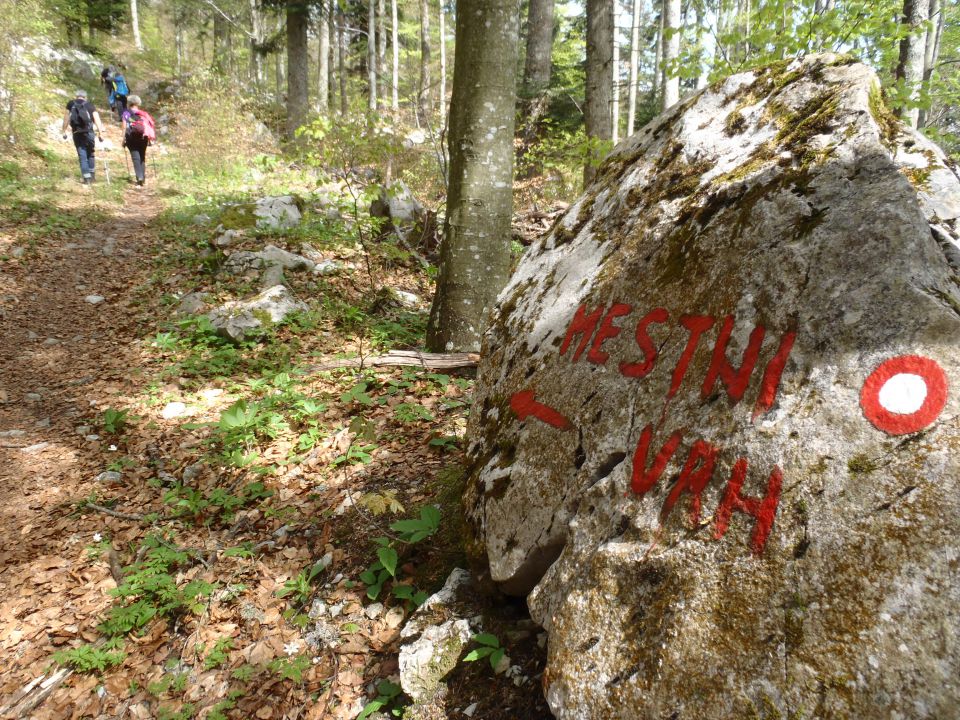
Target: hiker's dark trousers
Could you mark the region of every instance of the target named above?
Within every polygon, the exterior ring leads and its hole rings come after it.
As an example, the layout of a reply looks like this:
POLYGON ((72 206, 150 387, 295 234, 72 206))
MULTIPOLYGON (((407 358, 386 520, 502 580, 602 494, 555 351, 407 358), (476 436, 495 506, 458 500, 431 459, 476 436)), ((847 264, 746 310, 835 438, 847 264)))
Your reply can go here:
POLYGON ((73 137, 79 160, 81 173, 84 178, 93 178, 96 169, 95 160, 95 136, 93 132, 82 132, 80 133, 74 133, 73 137))
POLYGON ((146 155, 148 144, 146 140, 139 142, 132 142, 128 140, 127 144, 133 163, 136 179, 141 182, 145 180, 145 175, 146 155))

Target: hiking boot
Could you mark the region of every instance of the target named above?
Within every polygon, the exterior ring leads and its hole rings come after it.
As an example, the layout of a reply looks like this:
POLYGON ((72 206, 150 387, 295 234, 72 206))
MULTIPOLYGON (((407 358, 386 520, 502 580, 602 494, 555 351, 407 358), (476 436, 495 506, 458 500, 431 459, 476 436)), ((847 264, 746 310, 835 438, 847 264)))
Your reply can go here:
POLYGON ((86 185, 88 185, 92 184, 93 180, 92 176, 86 175, 82 177, 82 183, 86 185))
POLYGON ((143 187, 145 183, 145 180, 143 179, 138 179, 137 181, 137 185, 141 187, 143 187))

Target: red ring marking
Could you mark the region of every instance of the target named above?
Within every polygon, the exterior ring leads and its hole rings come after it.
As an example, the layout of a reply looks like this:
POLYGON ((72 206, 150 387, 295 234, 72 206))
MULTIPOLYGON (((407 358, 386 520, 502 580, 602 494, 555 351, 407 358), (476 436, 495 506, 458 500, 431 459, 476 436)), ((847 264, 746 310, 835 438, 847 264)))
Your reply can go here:
POLYGON ((947 398, 947 378, 942 368, 932 359, 914 355, 906 355, 890 358, 877 367, 867 378, 861 391, 860 402, 865 416, 877 429, 892 435, 901 435, 916 432, 930 425, 939 415, 945 406, 947 398), (927 392, 924 402, 916 412, 907 414, 894 413, 886 409, 880 404, 879 395, 884 384, 894 376, 903 373, 920 376, 926 384, 927 392))

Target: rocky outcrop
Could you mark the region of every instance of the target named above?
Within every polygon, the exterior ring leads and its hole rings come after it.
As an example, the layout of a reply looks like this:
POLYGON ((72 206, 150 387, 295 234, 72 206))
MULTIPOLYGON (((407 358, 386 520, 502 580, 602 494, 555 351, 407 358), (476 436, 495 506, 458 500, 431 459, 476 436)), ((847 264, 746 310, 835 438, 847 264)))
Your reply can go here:
POLYGON ((544 683, 549 704, 559 718, 666 718, 704 720, 755 717, 941 718, 955 714, 960 658, 960 347, 959 180, 939 149, 920 135, 900 127, 884 106, 873 71, 838 57, 820 56, 731 77, 675 106, 616 148, 582 196, 548 234, 529 248, 501 299, 485 341, 470 428, 470 469, 465 500, 473 532, 472 550, 506 591, 528 595, 531 612, 550 634, 544 683))
POLYGON ((267 197, 259 199, 254 202, 233 204, 225 207, 222 212, 220 218, 221 225, 227 230, 241 230, 251 228, 256 228, 262 230, 280 230, 289 229, 298 225, 302 217, 298 202, 293 196, 287 196, 267 197))
POLYGON ((250 299, 227 302, 211 311, 206 315, 218 333, 236 342, 260 335, 273 324, 280 323, 292 313, 307 310, 308 306, 291 295, 285 286, 279 285, 268 288, 250 299))

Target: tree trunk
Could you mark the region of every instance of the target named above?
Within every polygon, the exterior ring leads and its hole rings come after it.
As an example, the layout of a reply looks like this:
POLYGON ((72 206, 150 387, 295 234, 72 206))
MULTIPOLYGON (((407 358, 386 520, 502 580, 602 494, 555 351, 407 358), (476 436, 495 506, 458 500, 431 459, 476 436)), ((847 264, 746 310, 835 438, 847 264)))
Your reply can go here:
POLYGON ((439 7, 439 49, 440 71, 439 107, 442 125, 446 120, 447 69, 446 46, 446 27, 445 12, 443 0, 440 0, 439 7))
POLYGON ((318 67, 317 90, 317 106, 320 113, 327 114, 329 109, 329 26, 327 8, 321 7, 318 13, 317 31, 318 37, 318 67))
POLYGON ((657 37, 655 48, 654 66, 650 92, 651 98, 651 104, 655 104, 660 96, 661 88, 660 78, 662 65, 664 24, 664 19, 663 4, 665 0, 661 0, 660 5, 660 10, 658 18, 657 37))
MULTIPOLYGON (((929 19, 930 23, 926 34, 923 76, 922 81, 922 91, 925 96, 928 92, 930 84, 939 55, 941 37, 944 25, 941 0, 929 0, 929 19)), ((918 118, 918 128, 926 127, 929 114, 929 109, 921 109, 918 118)))
POLYGON ((368 103, 368 107, 371 112, 375 112, 378 106, 377 99, 377 64, 376 41, 376 4, 377 0, 368 0, 367 46, 368 103))
POLYGON ((386 80, 386 58, 387 44, 385 0, 377 0, 377 63, 378 87, 378 94, 381 104, 385 104, 387 95, 386 80))
POLYGON ((399 111, 399 36, 398 13, 397 0, 391 0, 391 39, 392 61, 391 90, 392 95, 391 100, 391 107, 395 117, 399 111))
POLYGON ((137 0, 130 0, 130 5, 131 23, 135 46, 138 51, 142 51, 144 49, 140 32, 138 6, 137 0))
POLYGON ((612 133, 612 143, 615 145, 619 143, 620 97, 620 48, 618 23, 619 7, 619 0, 612 0, 613 5, 612 59, 611 67, 612 97, 611 111, 612 133))
POLYGON ((229 28, 226 20, 219 12, 215 12, 213 16, 214 21, 213 36, 213 54, 212 69, 219 74, 226 74, 229 66, 228 47, 227 39, 229 28))
POLYGON ((636 114, 636 106, 639 76, 639 32, 641 12, 641 0, 633 0, 632 13, 629 74, 628 87, 627 130, 627 135, 632 136, 635 130, 636 114))
MULTIPOLYGON (((612 137, 611 107, 612 103, 613 27, 613 0, 587 0, 586 68, 585 128, 587 136, 592 140, 609 141, 612 137)), ((594 151, 584 167, 584 180, 585 184, 592 180, 602 156, 601 152, 594 151)))
POLYGON ((662 90, 662 100, 661 107, 664 111, 679 101, 679 77, 675 66, 679 57, 680 41, 680 24, 681 4, 680 0, 664 0, 663 29, 662 90))
POLYGON ((345 17, 342 9, 338 4, 337 10, 338 56, 338 73, 340 104, 340 111, 342 116, 347 116, 349 109, 348 105, 347 82, 346 70, 347 60, 347 46, 345 26, 345 17))
POLYGON ((174 27, 175 50, 176 64, 176 75, 179 77, 182 73, 182 68, 184 60, 183 35, 183 28, 181 19, 179 13, 175 12, 173 17, 174 27))
MULTIPOLYGON (((696 83, 696 89, 700 90, 706 87, 709 81, 709 73, 711 65, 707 60, 703 39, 705 33, 708 26, 708 20, 706 11, 703 7, 698 5, 696 8, 697 26, 697 38, 699 46, 699 60, 700 58, 699 71, 696 83)), ((789 0, 785 0, 784 4, 785 12, 789 4, 789 0)), ((789 25, 784 28, 785 34, 790 26, 789 25)))
POLYGON ((519 17, 517 0, 459 0, 456 17, 456 52, 450 115, 449 149, 451 166, 444 239, 440 253, 440 271, 427 334, 428 345, 431 349, 450 351, 477 351, 494 302, 509 277, 510 257, 517 54, 519 17))
POLYGON ((524 145, 528 146, 532 144, 538 135, 541 122, 548 108, 548 90, 551 79, 555 0, 530 0, 529 5, 526 42, 526 55, 521 89, 524 145))
MULTIPOLYGON (((275 68, 276 96, 277 102, 282 102, 284 98, 283 90, 286 82, 286 77, 283 65, 284 53, 278 52, 275 55, 275 68)), ((277 16, 277 24, 276 31, 278 34, 284 30, 285 24, 285 15, 282 13, 277 16)))
POLYGON ((335 100, 337 89, 337 82, 335 69, 337 64, 338 50, 338 38, 336 28, 336 15, 335 6, 336 0, 329 0, 325 9, 328 17, 328 106, 332 108, 335 100))
POLYGON ((420 76, 418 106, 418 123, 422 126, 429 126, 429 117, 431 109, 430 86, 430 67, 431 53, 429 27, 430 12, 429 0, 420 0, 420 76))
POLYGON ((261 87, 265 79, 264 74, 264 56, 262 48, 265 36, 265 26, 262 5, 262 0, 249 0, 249 6, 251 21, 250 56, 250 75, 255 87, 261 87))
MULTIPOLYGON (((910 101, 917 101, 919 89, 923 76, 925 48, 925 37, 921 32, 923 24, 927 19, 929 8, 928 0, 903 0, 903 16, 900 22, 904 25, 905 36, 900 40, 899 60, 896 72, 897 80, 904 83, 909 91, 910 101)), ((919 109, 915 107, 908 108, 900 108, 896 111, 906 123, 912 127, 918 127, 919 109)))
POLYGON ((308 75, 309 62, 308 47, 308 28, 309 16, 306 4, 298 1, 288 3, 286 10, 287 72, 287 135, 292 138, 295 132, 305 121, 308 111, 309 96, 308 75))

